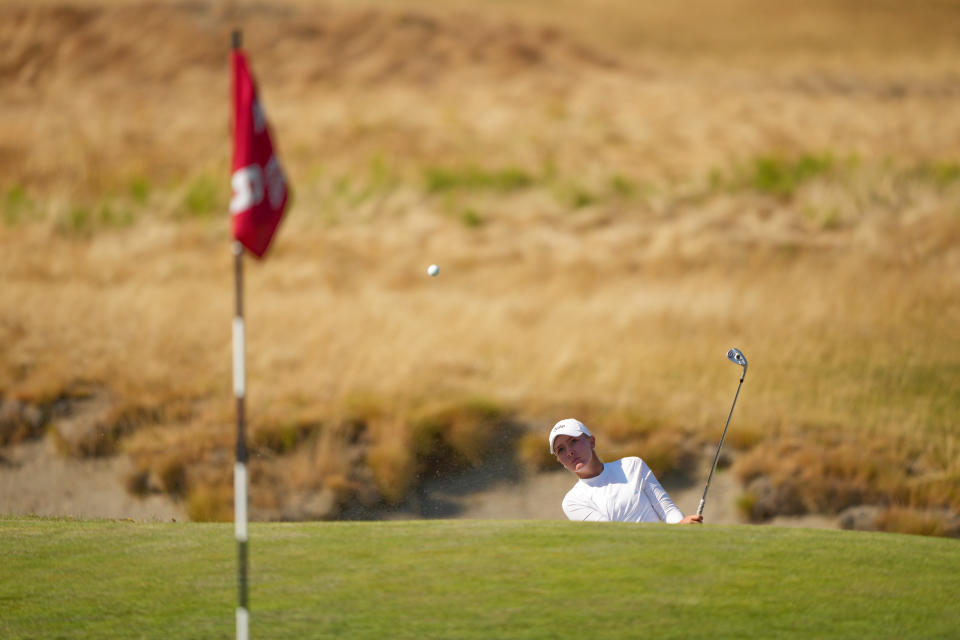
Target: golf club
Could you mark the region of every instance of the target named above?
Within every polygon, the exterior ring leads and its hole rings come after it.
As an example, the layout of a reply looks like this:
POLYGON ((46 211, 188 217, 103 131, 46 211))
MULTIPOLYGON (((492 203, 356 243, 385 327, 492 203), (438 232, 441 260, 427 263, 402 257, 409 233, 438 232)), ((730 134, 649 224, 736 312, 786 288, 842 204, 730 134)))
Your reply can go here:
POLYGON ((698 507, 697 514, 702 516, 706 497, 714 471, 716 467, 727 429, 741 389, 748 365, 747 360, 741 351, 736 348, 730 348, 725 356, 732 362, 742 367, 742 371, 734 400, 724 428, 722 434, 705 487, 703 494, 698 507))

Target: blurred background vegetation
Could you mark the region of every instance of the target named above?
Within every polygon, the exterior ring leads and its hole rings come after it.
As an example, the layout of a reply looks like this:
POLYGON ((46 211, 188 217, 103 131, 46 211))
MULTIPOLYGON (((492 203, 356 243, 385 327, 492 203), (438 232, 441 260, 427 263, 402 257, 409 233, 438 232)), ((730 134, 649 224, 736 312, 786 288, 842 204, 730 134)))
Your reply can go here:
POLYGON ((960 2, 815 1, 788 7, 751 0, 696 1, 676 7, 632 0, 429 3, 425 1, 128 2, 43 0, 0 4, 0 211, 2 306, 0 310, 0 445, 49 437, 64 457, 128 456, 135 464, 125 484, 134 495, 172 495, 197 520, 232 518, 231 265, 229 246, 229 32, 240 27, 295 197, 265 262, 247 261, 247 343, 253 518, 280 519, 366 515, 401 504, 426 480, 508 460, 531 473, 550 467, 543 436, 554 420, 574 414, 595 428, 604 458, 641 454, 659 473, 691 473, 715 441, 737 381, 723 354, 730 345, 742 348, 752 363, 728 443, 747 519, 870 507, 875 528, 946 535, 960 532, 960 321, 960 43, 955 34, 960 2), (424 275, 431 262, 442 266, 437 279, 424 275))

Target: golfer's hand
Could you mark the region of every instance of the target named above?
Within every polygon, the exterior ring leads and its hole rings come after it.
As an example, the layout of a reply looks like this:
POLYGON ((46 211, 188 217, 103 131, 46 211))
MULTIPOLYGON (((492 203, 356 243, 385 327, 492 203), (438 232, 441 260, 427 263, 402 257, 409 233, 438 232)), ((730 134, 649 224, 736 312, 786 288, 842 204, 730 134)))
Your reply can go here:
POLYGON ((695 514, 691 514, 684 517, 680 524, 702 523, 702 515, 695 514))

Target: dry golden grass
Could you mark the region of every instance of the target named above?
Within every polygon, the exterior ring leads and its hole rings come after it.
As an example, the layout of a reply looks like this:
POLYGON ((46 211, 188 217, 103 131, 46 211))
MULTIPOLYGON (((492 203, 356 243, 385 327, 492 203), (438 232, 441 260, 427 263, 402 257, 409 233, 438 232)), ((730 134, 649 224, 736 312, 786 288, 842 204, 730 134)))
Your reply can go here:
MULTIPOLYGON (((783 508, 830 511, 865 502, 960 510, 957 419, 960 402, 960 138, 957 3, 923 2, 908 9, 885 3, 817 2, 787 9, 747 0, 668 7, 627 1, 477 3, 375 2, 138 4, 48 1, 0 4, 0 39, 11 43, 0 60, 0 194, 3 200, 0 394, 42 405, 85 388, 105 388, 123 416, 138 408, 161 417, 127 428, 121 443, 155 485, 188 496, 194 518, 228 518, 233 409, 230 378, 231 263, 225 210, 229 151, 227 46, 230 28, 241 25, 296 199, 265 262, 247 262, 248 409, 254 456, 253 513, 276 518, 297 510, 292 496, 329 489, 339 504, 397 502, 427 473, 481 463, 485 449, 503 455, 486 435, 516 421, 538 431, 571 413, 595 425, 606 453, 639 452, 663 470, 690 465, 705 442, 716 442, 738 374, 722 357, 727 346, 740 346, 752 361, 729 443, 748 452, 738 464, 743 479, 764 475, 795 499, 783 508), (424 275, 430 262, 442 266, 438 279, 424 275)), ((539 466, 534 440, 522 440, 522 457, 539 466)))

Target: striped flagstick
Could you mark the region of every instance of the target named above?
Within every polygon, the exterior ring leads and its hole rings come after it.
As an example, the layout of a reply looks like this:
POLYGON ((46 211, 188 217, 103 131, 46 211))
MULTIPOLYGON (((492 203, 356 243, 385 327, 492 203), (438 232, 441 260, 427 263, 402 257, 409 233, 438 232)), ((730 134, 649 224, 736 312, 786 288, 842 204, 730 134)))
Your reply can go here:
MULTIPOLYGON (((245 437, 245 338, 243 308, 243 256, 244 248, 240 240, 234 240, 232 244, 234 259, 235 289, 235 314, 232 327, 233 347, 233 383, 236 408, 236 447, 234 473, 234 506, 235 536, 237 544, 237 555, 238 605, 236 609, 236 640, 249 640, 248 582, 247 577, 248 551, 247 514, 248 498, 247 451, 245 437)), ((234 54, 241 48, 241 31, 233 31, 231 39, 234 54)))
POLYGON ((233 246, 234 259, 236 308, 233 323, 233 375, 237 422, 236 441, 236 457, 234 471, 234 513, 238 560, 238 606, 236 610, 236 640, 249 640, 248 584, 247 583, 247 483, 247 455, 244 422, 245 374, 245 339, 243 309, 243 273, 242 264, 243 248, 240 242, 234 241, 233 246))

